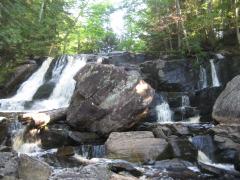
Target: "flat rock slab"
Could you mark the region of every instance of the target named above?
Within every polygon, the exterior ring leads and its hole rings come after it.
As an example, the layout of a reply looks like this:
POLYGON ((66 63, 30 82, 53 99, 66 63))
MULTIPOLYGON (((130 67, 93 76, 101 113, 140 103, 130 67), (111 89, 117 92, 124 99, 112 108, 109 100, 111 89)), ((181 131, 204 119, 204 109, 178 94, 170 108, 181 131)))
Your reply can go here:
POLYGON ((106 153, 108 158, 117 159, 122 159, 127 160, 133 162, 146 162, 153 161, 155 160, 164 158, 165 155, 168 148, 168 144, 165 139, 158 138, 154 138, 154 136, 152 132, 144 131, 135 131, 133 132, 120 132, 122 133, 115 132, 111 133, 108 139, 105 144, 106 146, 106 153))

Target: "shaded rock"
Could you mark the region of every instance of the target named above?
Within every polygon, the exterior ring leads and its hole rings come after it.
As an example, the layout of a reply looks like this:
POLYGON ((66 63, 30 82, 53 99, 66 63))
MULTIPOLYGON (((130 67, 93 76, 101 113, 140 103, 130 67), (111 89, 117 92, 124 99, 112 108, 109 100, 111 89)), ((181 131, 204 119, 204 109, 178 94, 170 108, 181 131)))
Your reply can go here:
POLYGON ((121 131, 129 129, 144 119, 148 111, 148 107, 152 100, 154 95, 154 91, 148 84, 141 80, 139 73, 135 71, 126 71, 122 68, 109 65, 93 64, 88 64, 83 68, 81 69, 75 77, 77 84, 67 115, 67 122, 74 128, 81 131, 86 131, 95 132, 100 134, 107 135, 111 132, 116 131, 121 131))
POLYGON ((95 133, 87 132, 86 132, 70 131, 69 133, 69 137, 75 141, 80 144, 92 144, 101 143, 105 140, 103 139, 95 133))
POLYGON ((16 69, 10 80, 4 85, 3 90, 3 94, 6 96, 12 95, 18 88, 21 84, 23 82, 34 72, 37 68, 38 67, 36 63, 34 63, 29 64, 25 64, 21 65, 18 67, 16 69))
POLYGON ((43 148, 47 149, 60 147, 65 146, 70 146, 75 144, 75 140, 74 142, 68 135, 69 135, 69 127, 65 125, 56 124, 54 125, 48 126, 42 129, 41 130, 39 136, 41 140, 42 146, 43 148))
POLYGON ((33 158, 23 154, 19 157, 20 162, 18 170, 19 176, 19 178, 26 180, 32 180, 33 178, 36 180, 48 180, 51 174, 51 170, 50 166, 45 163, 33 158))
POLYGON ((189 161, 193 162, 197 161, 197 149, 190 143, 188 139, 180 138, 176 137, 172 137, 168 139, 171 146, 174 158, 180 158, 189 161))
POLYGON ((134 132, 125 132, 119 133, 115 132, 111 133, 108 139, 105 144, 106 146, 106 156, 109 158, 118 159, 122 159, 127 160, 133 162, 148 162, 168 157, 167 156, 168 143, 163 139, 158 138, 154 138, 154 137, 152 132, 136 131, 132 131, 134 132))
POLYGON ((240 153, 238 152, 235 157, 234 164, 235 169, 239 171, 240 173, 240 153))
POLYGON ((8 120, 4 118, 4 120, 3 118, 0 122, 0 145, 6 144, 9 134, 10 134, 9 129, 10 124, 9 124, 8 120))
POLYGON ((199 115, 202 116, 201 121, 205 122, 209 122, 211 119, 211 115, 213 108, 213 106, 216 100, 222 91, 224 89, 221 87, 208 87, 210 88, 205 88, 200 90, 196 92, 194 96, 191 96, 190 101, 191 101, 191 105, 198 108, 199 112, 199 115))
POLYGON ((134 164, 130 163, 126 161, 121 160, 118 160, 114 161, 108 164, 109 167, 111 171, 115 172, 116 173, 122 172, 123 171, 128 172, 132 175, 136 177, 139 177, 143 175, 143 173, 135 168, 134 164))
POLYGON ((238 124, 240 121, 240 90, 239 92, 240 86, 240 75, 239 75, 229 82, 224 90, 217 99, 214 105, 213 110, 212 117, 217 121, 220 123, 230 124, 234 124, 234 123, 238 124))
POLYGON ((18 164, 19 162, 18 157, 16 153, 8 152, 0 152, 0 179, 4 177, 5 179, 10 178, 8 179, 13 178, 13 179, 18 177, 18 164))
POLYGON ((71 146, 64 146, 66 147, 62 147, 58 148, 57 152, 57 156, 73 156, 75 153, 74 148, 71 146))
POLYGON ((176 92, 183 91, 181 92, 187 91, 191 91, 195 89, 198 76, 197 77, 191 65, 188 60, 173 60, 169 61, 159 60, 153 60, 155 61, 151 61, 145 62, 140 65, 142 74, 143 74, 144 78, 144 80, 150 84, 153 88, 162 91, 176 92))

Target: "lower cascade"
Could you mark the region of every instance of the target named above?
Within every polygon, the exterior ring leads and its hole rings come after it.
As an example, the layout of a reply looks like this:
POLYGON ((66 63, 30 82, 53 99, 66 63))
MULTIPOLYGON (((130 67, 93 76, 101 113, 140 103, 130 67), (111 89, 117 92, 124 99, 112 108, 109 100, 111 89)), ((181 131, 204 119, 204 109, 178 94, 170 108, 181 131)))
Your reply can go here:
POLYGON ((172 112, 168 103, 164 100, 163 99, 162 103, 161 103, 155 106, 157 107, 155 107, 157 114, 157 121, 160 123, 165 123, 172 122, 172 112))

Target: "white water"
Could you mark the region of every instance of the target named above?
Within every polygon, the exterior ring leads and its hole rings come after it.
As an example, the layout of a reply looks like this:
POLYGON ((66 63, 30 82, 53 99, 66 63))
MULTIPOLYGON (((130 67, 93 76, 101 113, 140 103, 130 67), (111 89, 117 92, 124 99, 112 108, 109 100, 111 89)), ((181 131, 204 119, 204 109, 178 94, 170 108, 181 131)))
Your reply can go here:
POLYGON ((182 107, 189 107, 190 105, 190 101, 188 96, 187 95, 183 95, 182 98, 182 107))
POLYGON ((199 76, 200 82, 200 88, 202 89, 207 88, 207 84, 208 84, 207 80, 207 76, 206 69, 204 67, 200 66, 200 72, 199 76))
POLYGON ((220 84, 217 74, 215 66, 214 61, 213 59, 210 60, 211 68, 212 82, 212 86, 215 87, 219 87, 220 85, 220 84))
POLYGON ((167 123, 172 122, 172 112, 170 108, 168 103, 165 101, 163 101, 163 102, 155 107, 157 114, 157 119, 158 117, 157 121, 161 123, 167 123))
POLYGON ((223 169, 231 171, 235 171, 234 165, 230 164, 215 163, 207 157, 207 155, 203 152, 199 150, 198 151, 198 161, 210 166, 217 167, 215 168, 223 169))
POLYGON ((49 98, 49 99, 41 101, 36 102, 33 106, 32 109, 36 109, 37 110, 41 109, 42 110, 55 109, 69 106, 70 101, 75 87, 75 81, 73 78, 76 73, 83 67, 85 66, 86 62, 86 57, 82 56, 83 57, 76 57, 68 56, 68 62, 61 74, 61 75, 52 93, 49 98))
POLYGON ((55 109, 64 107, 68 106, 75 87, 75 81, 73 78, 76 73, 83 67, 85 66, 86 62, 86 56, 68 56, 64 55, 57 61, 52 71, 52 77, 50 81, 57 83, 52 93, 48 99, 35 101, 31 107, 27 109, 23 108, 26 101, 32 101, 34 95, 37 91, 40 86, 44 84, 45 80, 44 77, 47 72, 52 61, 49 57, 42 65, 28 80, 24 82, 18 90, 15 96, 12 97, 12 98, 0 100, 0 111, 28 111, 39 110, 37 111, 44 110, 55 109))
POLYGON ((48 58, 48 59, 44 61, 39 69, 23 83, 17 91, 16 95, 11 98, 7 99, 4 99, 0 100, 0 111, 13 111, 17 110, 21 111, 24 110, 24 102, 27 101, 31 101, 34 95, 38 89, 44 82, 44 77, 52 61, 52 58, 48 58))

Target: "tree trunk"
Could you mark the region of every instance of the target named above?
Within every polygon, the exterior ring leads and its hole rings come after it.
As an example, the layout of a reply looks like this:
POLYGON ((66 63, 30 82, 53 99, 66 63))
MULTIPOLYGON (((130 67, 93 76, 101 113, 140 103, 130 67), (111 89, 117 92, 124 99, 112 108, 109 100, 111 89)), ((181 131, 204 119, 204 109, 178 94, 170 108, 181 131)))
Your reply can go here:
POLYGON ((66 120, 67 108, 61 108, 59 109, 52 110, 48 111, 45 111, 37 113, 32 113, 20 114, 17 119, 25 125, 29 125, 30 128, 40 128, 50 123, 53 123, 59 120, 66 120))
POLYGON ((187 32, 187 31, 185 27, 184 22, 182 19, 182 14, 180 5, 179 0, 176 0, 176 6, 178 15, 181 20, 180 19, 180 23, 183 33, 185 39, 186 47, 189 53, 190 51, 189 43, 187 37, 188 39, 187 32))
POLYGON ((239 25, 238 21, 239 15, 239 9, 238 2, 240 1, 236 0, 235 1, 234 5, 235 7, 235 23, 236 33, 239 47, 240 45, 240 38, 239 25))
POLYGON ((45 0, 42 0, 42 2, 39 14, 39 24, 41 22, 43 15, 44 8, 45 4, 45 0))

